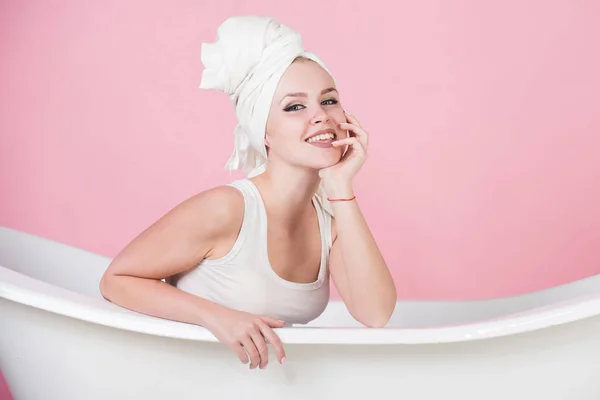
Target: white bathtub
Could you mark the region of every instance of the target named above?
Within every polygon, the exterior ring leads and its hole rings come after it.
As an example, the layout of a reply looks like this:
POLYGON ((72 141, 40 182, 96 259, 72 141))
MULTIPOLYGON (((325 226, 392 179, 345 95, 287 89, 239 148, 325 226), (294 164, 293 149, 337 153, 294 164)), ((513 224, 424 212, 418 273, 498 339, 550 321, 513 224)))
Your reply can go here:
POLYGON ((472 302, 399 302, 388 329, 363 329, 349 316, 341 303, 333 302, 323 315, 308 326, 277 329, 286 348, 287 363, 279 366, 274 356, 266 370, 250 370, 228 349, 203 328, 137 314, 108 303, 99 294, 98 281, 110 260, 78 249, 5 228, 0 228, 0 366, 16 400, 219 399, 346 399, 352 396, 363 398, 494 400, 499 399, 600 399, 600 276, 539 292, 511 298, 472 302))

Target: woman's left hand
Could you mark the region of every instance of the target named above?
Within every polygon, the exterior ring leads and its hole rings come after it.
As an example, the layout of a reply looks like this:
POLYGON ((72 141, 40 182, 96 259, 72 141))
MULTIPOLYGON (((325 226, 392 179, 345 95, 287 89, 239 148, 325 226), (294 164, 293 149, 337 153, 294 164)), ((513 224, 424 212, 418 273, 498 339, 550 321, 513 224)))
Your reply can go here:
POLYGON ((360 126, 360 122, 353 116, 345 112, 347 122, 341 123, 340 127, 349 131, 349 137, 335 141, 332 145, 335 147, 349 146, 347 150, 338 163, 332 166, 320 170, 319 174, 322 180, 324 186, 329 196, 344 196, 351 195, 352 187, 352 181, 355 175, 363 165, 367 158, 368 136, 367 132, 360 126))

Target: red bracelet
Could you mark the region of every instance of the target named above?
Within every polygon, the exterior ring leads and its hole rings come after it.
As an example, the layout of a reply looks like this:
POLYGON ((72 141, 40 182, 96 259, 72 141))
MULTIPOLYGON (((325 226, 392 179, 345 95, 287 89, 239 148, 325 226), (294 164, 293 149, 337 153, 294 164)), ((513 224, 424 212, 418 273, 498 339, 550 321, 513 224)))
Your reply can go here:
POLYGON ((357 197, 355 196, 351 197, 353 198, 348 198, 334 199, 328 198, 327 197, 328 201, 333 202, 352 201, 357 197))

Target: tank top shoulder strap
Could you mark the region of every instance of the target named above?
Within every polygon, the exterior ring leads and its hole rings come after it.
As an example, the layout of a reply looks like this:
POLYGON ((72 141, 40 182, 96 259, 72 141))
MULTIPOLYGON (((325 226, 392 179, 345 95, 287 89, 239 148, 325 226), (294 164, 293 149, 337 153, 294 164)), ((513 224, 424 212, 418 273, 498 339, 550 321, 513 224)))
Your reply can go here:
POLYGON ((227 186, 229 186, 233 187, 237 189, 243 194, 245 201, 251 201, 255 200, 253 195, 254 193, 252 189, 252 184, 249 180, 245 179, 238 179, 240 180, 235 180, 227 184, 227 186))
POLYGON ((244 203, 243 217, 241 226, 236 240, 233 247, 227 255, 220 259, 216 260, 205 260, 205 264, 221 264, 225 262, 230 262, 242 252, 247 251, 247 246, 254 247, 257 237, 256 232, 257 228, 260 224, 260 215, 258 199, 252 189, 251 183, 244 179, 239 179, 226 184, 226 185, 234 188, 240 191, 243 197, 244 203))
POLYGON ((241 179, 235 180, 226 185, 238 189, 241 193, 244 199, 244 214, 243 223, 247 225, 252 224, 257 224, 260 217, 260 209, 261 199, 257 197, 257 193, 254 189, 253 183, 246 179, 241 179))
POLYGON ((332 216, 326 211, 322 205, 318 196, 313 196, 313 202, 315 206, 320 223, 320 232, 322 240, 322 243, 327 251, 327 256, 332 246, 332 216))

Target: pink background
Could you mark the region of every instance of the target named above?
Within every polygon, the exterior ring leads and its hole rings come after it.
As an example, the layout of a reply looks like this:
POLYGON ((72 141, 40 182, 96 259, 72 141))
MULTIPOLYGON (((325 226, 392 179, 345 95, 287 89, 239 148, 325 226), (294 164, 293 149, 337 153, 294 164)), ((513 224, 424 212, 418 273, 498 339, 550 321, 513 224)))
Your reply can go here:
POLYGON ((596 160, 600 143, 600 54, 598 50, 600 3, 591 0, 482 2, 456 1, 378 2, 181 1, 60 1, 0 1, 0 224, 112 256, 134 236, 177 203, 199 191, 230 180, 223 167, 233 147, 234 111, 224 94, 198 90, 201 75, 200 42, 214 40, 217 26, 229 15, 249 13, 272 15, 304 34, 305 46, 323 57, 340 83, 343 102, 371 133, 370 159, 355 182, 357 195, 396 280, 400 299, 473 299, 512 295, 545 288, 600 273, 600 161, 596 160))

